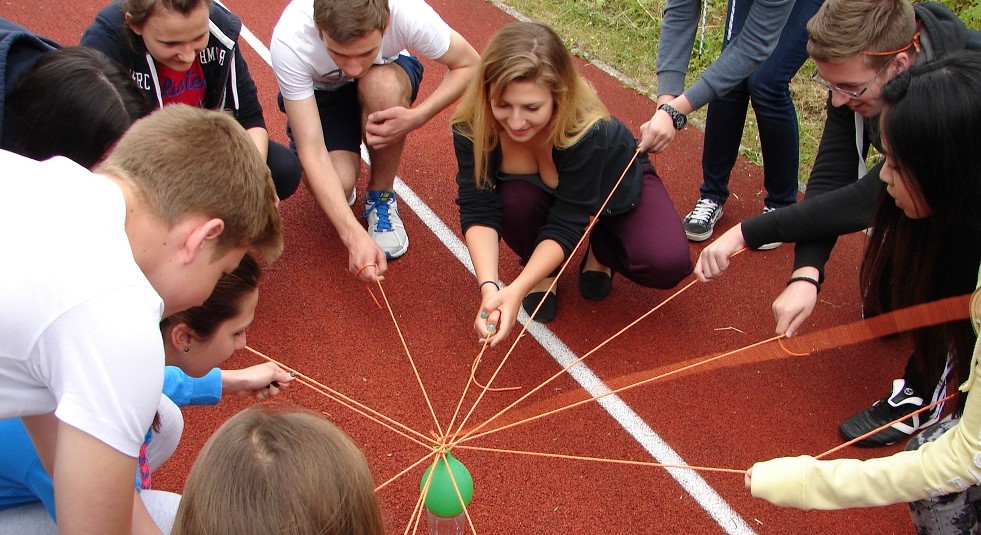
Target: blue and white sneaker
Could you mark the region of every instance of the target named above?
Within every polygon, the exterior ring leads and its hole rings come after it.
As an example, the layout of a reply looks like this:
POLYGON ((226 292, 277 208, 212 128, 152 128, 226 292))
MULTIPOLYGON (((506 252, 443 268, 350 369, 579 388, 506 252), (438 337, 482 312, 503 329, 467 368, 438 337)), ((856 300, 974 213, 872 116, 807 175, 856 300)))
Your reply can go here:
POLYGON ((385 190, 379 191, 368 191, 365 200, 365 209, 363 216, 367 218, 367 224, 368 232, 371 237, 385 253, 388 259, 394 259, 403 255, 407 250, 409 242, 403 223, 399 217, 395 195, 393 191, 385 190))

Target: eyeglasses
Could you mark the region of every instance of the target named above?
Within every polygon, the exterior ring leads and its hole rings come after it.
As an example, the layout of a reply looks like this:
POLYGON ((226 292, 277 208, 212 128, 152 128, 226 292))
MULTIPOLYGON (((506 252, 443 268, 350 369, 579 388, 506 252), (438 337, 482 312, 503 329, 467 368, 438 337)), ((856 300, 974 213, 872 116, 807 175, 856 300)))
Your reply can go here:
POLYGON ((862 97, 879 77, 888 67, 896 57, 895 54, 880 67, 873 78, 861 89, 857 91, 852 91, 830 83, 820 77, 819 70, 815 69, 810 78, 813 81, 821 85, 827 89, 835 91, 851 99, 858 99, 862 97))

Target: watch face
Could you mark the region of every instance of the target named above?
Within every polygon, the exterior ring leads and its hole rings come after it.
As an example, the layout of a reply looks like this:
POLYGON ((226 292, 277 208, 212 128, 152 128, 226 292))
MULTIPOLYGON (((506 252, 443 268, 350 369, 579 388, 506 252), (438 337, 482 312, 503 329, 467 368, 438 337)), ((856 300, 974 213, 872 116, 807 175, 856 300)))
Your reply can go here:
POLYGON ((680 130, 686 126, 687 122, 687 117, 669 105, 667 104, 663 104, 658 108, 664 110, 672 118, 675 130, 680 130))

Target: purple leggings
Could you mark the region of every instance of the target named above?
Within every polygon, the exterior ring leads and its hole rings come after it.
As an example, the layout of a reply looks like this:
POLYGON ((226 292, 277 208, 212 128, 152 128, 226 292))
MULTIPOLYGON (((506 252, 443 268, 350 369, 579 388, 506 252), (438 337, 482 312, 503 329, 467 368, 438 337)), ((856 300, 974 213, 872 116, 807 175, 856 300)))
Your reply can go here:
MULTIPOLYGON (((617 273, 642 286, 661 289, 672 288, 693 271, 689 246, 677 212, 659 176, 650 168, 645 167, 639 204, 629 212, 614 216, 602 216, 591 232, 589 243, 597 259, 617 273)), ((545 225, 555 198, 530 182, 520 180, 498 181, 496 188, 503 204, 502 239, 520 258, 522 267, 527 263, 537 245, 538 229, 545 225)))

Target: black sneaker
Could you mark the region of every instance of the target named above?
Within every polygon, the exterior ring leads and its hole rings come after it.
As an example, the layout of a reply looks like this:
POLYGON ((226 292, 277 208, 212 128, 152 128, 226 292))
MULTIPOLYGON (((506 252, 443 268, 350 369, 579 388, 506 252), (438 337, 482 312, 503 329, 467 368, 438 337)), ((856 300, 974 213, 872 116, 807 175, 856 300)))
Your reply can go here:
MULTIPOLYGON (((912 388, 906 385, 904 379, 895 379, 892 394, 874 403, 871 407, 860 412, 842 423, 839 427, 839 433, 842 438, 849 441, 922 408, 925 404, 924 399, 912 388)), ((931 412, 914 415, 856 443, 855 446, 868 447, 886 446, 908 437, 917 431, 935 422, 931 412)))
POLYGON ((698 242, 704 241, 711 237, 713 233, 714 226, 723 214, 723 206, 716 202, 702 197, 696 204, 692 211, 684 218, 683 224, 688 240, 698 242))

